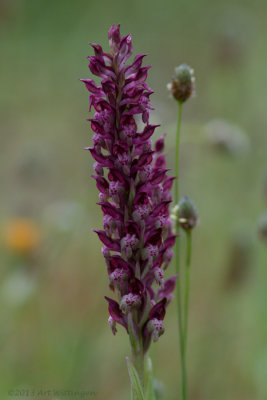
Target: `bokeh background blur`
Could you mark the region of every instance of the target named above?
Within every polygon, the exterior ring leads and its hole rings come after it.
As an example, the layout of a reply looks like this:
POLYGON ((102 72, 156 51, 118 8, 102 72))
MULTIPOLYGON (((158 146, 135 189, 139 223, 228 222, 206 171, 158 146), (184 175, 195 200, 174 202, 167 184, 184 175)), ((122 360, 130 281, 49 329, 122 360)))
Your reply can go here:
MULTIPOLYGON (((266 106, 267 27, 266 23, 267 3, 263 0, 190 1, 186 0, 98 1, 86 0, 0 0, 0 217, 1 231, 0 254, 0 399, 29 398, 62 400, 78 398, 65 393, 49 394, 47 390, 90 392, 85 398, 120 400, 129 399, 129 386, 125 358, 129 353, 128 339, 122 328, 114 338, 107 324, 107 306, 103 296, 109 294, 107 274, 101 254, 101 246, 92 228, 101 228, 101 212, 97 206, 98 196, 94 181, 90 177, 93 161, 83 147, 91 144, 91 134, 88 122, 88 93, 77 79, 91 77, 85 56, 93 54, 87 42, 98 42, 107 50, 107 32, 112 23, 121 23, 122 34, 133 33, 134 52, 148 53, 147 64, 152 64, 148 82, 155 91, 151 101, 156 108, 151 121, 162 124, 155 136, 167 132, 168 167, 173 168, 176 112, 177 106, 167 93, 166 86, 173 74, 174 67, 185 62, 194 68, 196 79, 196 97, 185 104, 183 111, 180 185, 182 194, 192 197, 199 211, 200 223, 194 234, 188 363, 189 377, 189 400, 263 400, 267 398, 267 253, 266 230, 262 224, 259 236, 259 220, 267 209, 267 127, 266 106), (31 398, 23 389, 36 390, 31 398)), ((156 376, 164 383, 165 399, 177 400, 180 392, 176 310, 173 303, 169 308, 165 324, 166 332, 152 350, 156 376)))

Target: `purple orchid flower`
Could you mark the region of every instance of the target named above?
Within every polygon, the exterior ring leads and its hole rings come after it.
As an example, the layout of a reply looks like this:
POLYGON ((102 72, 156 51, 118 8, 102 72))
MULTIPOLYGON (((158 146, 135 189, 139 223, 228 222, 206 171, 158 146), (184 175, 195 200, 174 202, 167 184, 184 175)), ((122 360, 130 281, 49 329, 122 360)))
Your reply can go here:
POLYGON ((167 305, 171 298, 175 285, 175 277, 164 280, 164 273, 173 255, 171 248, 174 244, 176 236, 172 234, 169 208, 172 198, 170 192, 174 177, 167 177, 166 161, 164 151, 164 135, 157 140, 153 150, 151 139, 157 125, 149 125, 149 113, 153 108, 150 104, 150 96, 153 92, 146 83, 147 73, 150 66, 141 66, 145 54, 137 55, 129 66, 125 64, 133 52, 131 35, 120 37, 120 26, 113 25, 108 32, 110 52, 106 54, 98 44, 91 44, 96 55, 88 57, 91 72, 102 79, 99 87, 92 79, 82 79, 90 93, 89 105, 95 109, 94 118, 90 119, 93 136, 93 147, 87 147, 95 160, 93 177, 99 190, 100 205, 104 215, 103 221, 104 229, 95 231, 103 244, 102 252, 106 262, 110 288, 118 294, 118 302, 107 297, 110 315, 109 322, 113 333, 116 334, 116 323, 122 325, 130 335, 131 343, 138 343, 139 350, 144 355, 149 347, 151 340, 157 340, 164 331, 163 322, 167 305))

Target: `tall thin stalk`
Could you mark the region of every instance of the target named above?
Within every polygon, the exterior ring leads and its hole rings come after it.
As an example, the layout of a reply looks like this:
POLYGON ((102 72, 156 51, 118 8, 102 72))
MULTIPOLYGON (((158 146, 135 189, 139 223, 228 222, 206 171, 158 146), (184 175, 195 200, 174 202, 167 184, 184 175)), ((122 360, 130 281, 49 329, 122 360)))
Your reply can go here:
MULTIPOLYGON (((184 342, 183 327, 182 318, 183 320, 182 311, 182 300, 181 285, 179 277, 176 284, 177 307, 178 317, 179 339, 180 351, 181 367, 182 383, 182 400, 186 400, 186 372, 185 359, 184 342)), ((180 137, 181 120, 182 108, 182 102, 178 102, 178 110, 177 123, 176 140, 175 163, 175 177, 176 175, 175 185, 174 200, 176 206, 179 201, 179 181, 178 183, 179 175, 179 159, 180 137)), ((175 261, 176 271, 177 275, 180 275, 180 241, 176 239, 175 250, 175 261)), ((177 217, 176 224, 176 234, 179 234, 179 222, 177 217)))
POLYGON ((144 355, 142 350, 136 352, 133 351, 132 357, 133 359, 133 364, 138 374, 143 391, 145 391, 145 387, 144 368, 144 361, 145 363, 144 355))
POLYGON ((190 275, 192 244, 192 237, 191 230, 190 230, 186 232, 187 249, 186 250, 186 264, 185 285, 185 293, 184 314, 184 348, 185 358, 186 356, 187 343, 188 329, 188 315, 189 303, 190 283, 190 275))
MULTIPOLYGON (((175 69, 175 74, 171 83, 167 86, 174 98, 178 103, 177 130, 176 136, 175 157, 175 171, 176 179, 175 183, 174 202, 173 216, 175 223, 175 233, 179 236, 180 224, 183 228, 188 229, 181 223, 180 214, 179 189, 179 159, 180 137, 181 122, 182 106, 185 101, 191 97, 194 91, 194 80, 193 71, 187 64, 183 64, 176 68, 175 69)), ((181 365, 182 395, 181 400, 187 400, 187 386, 186 363, 186 350, 188 315, 189 289, 190 283, 189 271, 191 254, 191 235, 189 235, 187 260, 186 263, 188 267, 186 274, 185 290, 184 295, 184 302, 182 305, 182 300, 183 294, 181 290, 180 257, 180 241, 176 239, 175 252, 175 260, 176 272, 179 276, 176 285, 179 334, 180 356, 181 365)), ((187 203, 184 204, 186 212, 183 219, 187 226, 191 225, 190 212, 187 216, 187 203)), ((191 212, 192 205, 189 200, 189 208, 191 212)))

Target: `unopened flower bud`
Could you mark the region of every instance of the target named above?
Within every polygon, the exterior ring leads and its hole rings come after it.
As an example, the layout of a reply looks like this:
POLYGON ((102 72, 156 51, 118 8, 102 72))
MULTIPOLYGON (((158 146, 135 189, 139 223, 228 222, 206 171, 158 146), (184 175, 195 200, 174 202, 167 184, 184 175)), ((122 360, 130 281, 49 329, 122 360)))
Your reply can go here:
POLYGON ((141 299, 139 295, 137 294, 130 293, 128 294, 123 296, 120 303, 120 308, 124 313, 128 313, 130 311, 134 308, 139 307, 141 304, 141 299))
POLYGON ((111 231, 115 229, 116 229, 116 222, 114 218, 113 218, 109 215, 104 215, 103 220, 103 224, 104 228, 106 231, 107 232, 111 231))
POLYGON ((152 167, 149 165, 146 166, 145 165, 141 171, 140 169, 139 176, 141 182, 146 182, 150 177, 152 171, 152 167))
POLYGON ((126 257, 129 258, 132 256, 132 251, 136 249, 139 242, 138 238, 134 235, 128 234, 121 240, 121 248, 125 253, 126 257))
POLYGON ((163 216, 159 216, 155 222, 155 225, 156 229, 163 228, 166 226, 167 221, 167 217, 163 216))
POLYGON ((141 215, 138 210, 135 210, 132 215, 134 221, 138 223, 141 221, 141 215))
POLYGON ((102 202, 106 201, 106 195, 102 194, 104 193, 99 193, 99 200, 102 202))
POLYGON ((167 86, 174 98, 178 101, 182 103, 184 102, 191 97, 194 92, 194 83, 195 79, 193 75, 194 71, 188 66, 189 65, 183 64, 176 68, 175 69, 175 74, 173 78, 171 83, 167 86))
POLYGON ((109 194, 110 196, 114 196, 119 194, 123 192, 123 186, 119 183, 121 182, 115 181, 111 181, 109 184, 109 194))
POLYGON ((146 218, 149 214, 151 210, 150 206, 148 205, 150 204, 141 204, 136 206, 136 210, 134 211, 137 211, 140 215, 142 219, 146 218))
POLYGON ((165 252, 163 258, 165 262, 170 262, 172 260, 174 252, 173 251, 171 248, 168 248, 165 252))
POLYGON ((156 281, 159 285, 159 286, 163 286, 164 282, 164 274, 162 269, 158 267, 157 267, 154 272, 154 274, 156 281))
POLYGON ((164 263, 164 270, 167 269, 167 268, 173 257, 174 252, 173 251, 171 248, 168 248, 165 252, 163 257, 164 263))
POLYGON ((151 244, 149 244, 144 248, 142 249, 141 253, 141 257, 143 260, 150 259, 154 259, 158 256, 159 250, 158 246, 155 246, 151 244))
POLYGON ((110 286, 112 288, 116 288, 119 290, 123 288, 125 285, 126 280, 127 282, 128 276, 128 275, 126 271, 120 268, 118 268, 109 276, 110 286))
POLYGON ((156 318, 154 318, 148 322, 147 329, 150 334, 151 332, 151 334, 152 339, 155 343, 159 338, 164 332, 163 320, 159 320, 156 318))
POLYGON ((110 257, 110 253, 109 249, 105 246, 103 246, 102 249, 102 254, 104 258, 108 258, 110 257))
POLYGON ((94 166, 94 170, 97 174, 98 175, 102 176, 104 175, 104 171, 102 165, 97 162, 95 162, 93 168, 94 166))
POLYGON ((198 217, 197 213, 196 208, 193 202, 189 197, 185 196, 179 201, 178 208, 178 217, 179 223, 182 228, 187 231, 190 231, 197 225, 198 221, 198 217))

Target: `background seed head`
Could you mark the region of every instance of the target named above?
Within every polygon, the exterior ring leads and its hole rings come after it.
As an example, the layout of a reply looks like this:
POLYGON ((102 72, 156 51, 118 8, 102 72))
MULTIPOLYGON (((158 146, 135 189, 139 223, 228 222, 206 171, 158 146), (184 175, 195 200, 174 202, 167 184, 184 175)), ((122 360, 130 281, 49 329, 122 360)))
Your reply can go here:
POLYGON ((187 231, 190 231, 197 225, 198 221, 198 217, 196 208, 193 202, 189 197, 185 196, 184 195, 179 202, 178 209, 178 215, 179 223, 182 228, 187 231))
POLYGON ((178 67, 175 68, 175 74, 173 78, 171 83, 168 85, 168 89, 172 92, 171 93, 176 100, 182 103, 184 102, 192 96, 194 92, 194 84, 195 80, 194 76, 194 72, 192 68, 185 64, 183 64, 178 67))

